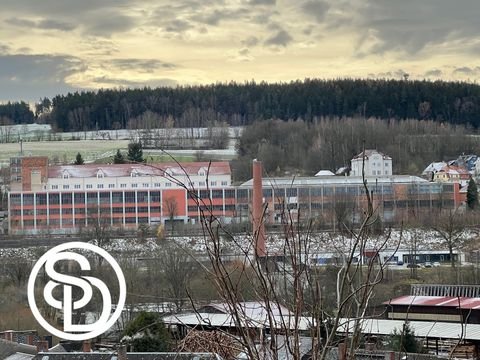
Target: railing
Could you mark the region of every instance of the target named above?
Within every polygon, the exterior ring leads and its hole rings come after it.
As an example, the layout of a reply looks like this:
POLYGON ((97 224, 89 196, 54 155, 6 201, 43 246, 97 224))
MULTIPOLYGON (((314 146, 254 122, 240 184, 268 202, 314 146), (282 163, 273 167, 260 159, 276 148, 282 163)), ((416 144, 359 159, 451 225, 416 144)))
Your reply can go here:
POLYGON ((411 284, 411 296, 441 296, 464 297, 480 297, 480 285, 451 285, 429 284, 411 284))

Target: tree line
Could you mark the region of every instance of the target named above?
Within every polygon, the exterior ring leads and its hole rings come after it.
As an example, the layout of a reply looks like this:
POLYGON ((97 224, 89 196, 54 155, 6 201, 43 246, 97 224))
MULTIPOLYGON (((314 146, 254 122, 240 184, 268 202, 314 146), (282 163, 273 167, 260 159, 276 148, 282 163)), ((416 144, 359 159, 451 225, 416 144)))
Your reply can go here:
POLYGON ((226 122, 231 125, 248 125, 258 120, 276 118, 284 120, 297 119, 314 122, 323 117, 374 117, 388 119, 406 119, 411 118, 469 125, 479 127, 480 120, 477 116, 480 106, 480 85, 464 82, 351 79, 323 80, 318 79, 307 79, 284 83, 249 82, 241 83, 220 83, 208 85, 129 89, 105 89, 70 93, 42 99, 37 103, 35 111, 11 111, 12 108, 25 110, 26 103, 12 103, 0 106, 0 116, 6 116, 17 124, 35 119, 52 124, 57 129, 65 131, 79 131, 126 128, 138 125, 138 119, 147 112, 155 113, 155 126, 160 127, 173 121, 175 127, 204 127, 208 121, 226 122))
POLYGON ((364 149, 375 149, 392 157, 394 174, 419 175, 430 162, 455 159, 462 154, 480 154, 480 137, 472 135, 469 129, 464 126, 436 122, 432 120, 383 120, 374 118, 366 119, 358 118, 323 118, 316 122, 269 120, 255 123, 245 128, 237 144, 238 159, 231 162, 235 181, 243 181, 251 178, 251 161, 255 158, 262 160, 265 171, 271 176, 288 174, 313 175, 321 169, 327 169, 334 172, 340 168, 350 166, 350 160, 364 149))

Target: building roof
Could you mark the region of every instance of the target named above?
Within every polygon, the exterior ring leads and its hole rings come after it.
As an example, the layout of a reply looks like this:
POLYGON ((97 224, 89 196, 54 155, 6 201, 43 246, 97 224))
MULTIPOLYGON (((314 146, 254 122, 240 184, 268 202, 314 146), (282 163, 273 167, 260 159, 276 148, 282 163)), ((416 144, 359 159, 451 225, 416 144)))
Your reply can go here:
POLYGON ((441 170, 441 169, 447 165, 447 163, 445 162, 432 162, 423 170, 422 175, 426 175, 429 173, 435 173, 441 170))
MULTIPOLYGON (((457 340, 459 339, 480 341, 480 324, 466 324, 447 322, 409 321, 409 325, 416 337, 423 338, 452 339, 457 340)), ((392 334, 394 330, 401 332, 405 323, 405 320, 370 319, 363 319, 361 322, 362 333, 374 335, 388 335, 392 334)), ((352 332, 356 320, 350 319, 341 319, 339 328, 337 332, 341 333, 352 332)))
MULTIPOLYGON (((261 318, 266 317, 268 313, 269 313, 275 316, 288 315, 293 315, 286 307, 279 305, 273 303, 269 304, 269 310, 267 314, 266 306, 265 302, 261 301, 248 301, 246 302, 240 302, 236 304, 238 311, 248 317, 253 318, 261 318)), ((230 314, 230 307, 228 303, 217 303, 213 302, 204 307, 197 309, 201 312, 209 313, 208 308, 212 308, 216 310, 220 313, 226 314, 230 314)))
POLYGON ((30 354, 20 353, 22 352, 18 352, 16 353, 11 355, 3 359, 4 360, 32 360, 34 356, 35 355, 30 354))
MULTIPOLYGON (((167 316, 162 319, 165 324, 178 325, 183 325, 191 327, 200 326, 213 327, 224 327, 233 328, 238 327, 234 317, 228 314, 204 313, 197 312, 199 313, 180 314, 167 316)), ((241 321, 241 326, 248 328, 254 328, 258 329, 263 328, 270 328, 269 319, 265 317, 261 318, 250 318, 244 317, 241 321)), ((295 318, 286 316, 272 316, 273 327, 277 329, 283 329, 286 327, 292 329, 297 328, 295 325, 295 318)), ((307 330, 311 328, 311 318, 301 317, 299 320, 298 329, 303 330, 307 330)))
POLYGON ((335 175, 334 173, 329 170, 321 170, 314 175, 315 176, 330 176, 335 175))
POLYGON ((445 296, 415 296, 409 295, 396 298, 383 303, 385 304, 411 306, 409 305, 420 306, 450 307, 465 309, 480 309, 480 298, 459 297, 445 296))
POLYGON ((4 359, 8 357, 17 353, 31 354, 35 354, 37 350, 36 346, 29 345, 25 344, 20 344, 15 342, 9 341, 2 339, 0 339, 0 359, 4 359))
POLYGON ((169 163, 143 164, 95 164, 73 165, 51 166, 48 170, 48 178, 61 178, 65 172, 71 177, 83 178, 96 177, 99 171, 103 172, 103 176, 108 177, 126 177, 131 176, 132 172, 136 173, 140 176, 190 176, 199 175, 202 171, 211 175, 231 175, 230 164, 224 161, 222 162, 205 162, 177 163, 173 162, 169 163))
MULTIPOLYGON (((363 180, 361 176, 323 176, 319 177, 294 177, 272 178, 266 178, 262 179, 263 187, 286 187, 301 186, 344 185, 363 185, 363 180)), ((387 184, 398 183, 402 184, 423 183, 430 183, 426 180, 416 176, 404 175, 391 175, 393 176, 371 177, 366 177, 367 183, 370 187, 376 184, 387 184)), ((239 185, 242 187, 253 187, 253 178, 239 185)))
POLYGON ((363 159, 365 155, 365 157, 367 160, 370 156, 379 154, 380 155, 386 160, 391 160, 391 157, 374 149, 367 149, 363 151, 355 156, 354 156, 352 160, 363 159))
MULTIPOLYGON (((127 356, 128 360, 223 360, 219 355, 212 353, 180 353, 140 352, 127 352, 127 356)), ((105 353, 99 352, 92 352, 88 353, 80 352, 62 352, 64 353, 41 352, 35 356, 34 360, 118 360, 118 356, 116 352, 109 352, 105 353)))
POLYGON ((439 173, 446 173, 450 175, 464 175, 469 176, 470 174, 467 169, 464 168, 464 167, 453 165, 445 165, 445 166, 441 168, 438 172, 439 173))
MULTIPOLYGON (((273 328, 281 329, 286 326, 290 328, 295 328, 295 317, 289 310, 281 306, 271 304, 271 309, 267 312, 264 302, 242 302, 237 305, 238 313, 240 314, 242 326, 250 328, 270 328, 269 313, 273 320, 273 328)), ((230 314, 230 309, 228 305, 224 303, 213 303, 205 307, 201 308, 198 312, 172 315, 162 318, 165 324, 174 324, 190 326, 227 327, 237 327, 236 319, 230 314), (212 313, 212 309, 218 311, 212 313)), ((304 330, 308 330, 311 326, 311 318, 301 317, 299 320, 299 329, 304 330)))

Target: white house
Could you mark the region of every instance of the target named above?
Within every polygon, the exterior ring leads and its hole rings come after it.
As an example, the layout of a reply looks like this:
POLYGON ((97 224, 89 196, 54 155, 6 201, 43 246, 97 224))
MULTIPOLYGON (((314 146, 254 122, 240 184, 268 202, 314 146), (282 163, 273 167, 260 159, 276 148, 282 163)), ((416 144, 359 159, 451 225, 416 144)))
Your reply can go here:
POLYGON ((362 170, 364 165, 365 176, 372 176, 376 177, 383 176, 392 176, 392 158, 376 150, 366 150, 355 156, 351 161, 351 176, 362 176, 362 170))

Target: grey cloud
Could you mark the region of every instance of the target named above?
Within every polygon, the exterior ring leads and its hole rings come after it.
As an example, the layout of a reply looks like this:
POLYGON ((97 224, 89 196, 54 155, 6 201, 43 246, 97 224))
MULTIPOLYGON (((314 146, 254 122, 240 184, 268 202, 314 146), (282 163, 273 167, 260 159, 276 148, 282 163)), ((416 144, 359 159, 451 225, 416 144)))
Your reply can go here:
POLYGON ((165 31, 173 33, 181 33, 190 29, 193 28, 192 24, 184 20, 173 20, 169 22, 168 22, 164 28, 165 31))
POLYGON ((77 90, 67 83, 67 77, 75 73, 81 72, 85 71, 86 67, 80 59, 71 56, 53 55, 30 55, 16 54, 14 55, 0 55, 0 95, 0 99, 5 100, 14 100, 23 99, 28 101, 32 101, 44 96, 53 96, 61 92, 67 92, 77 90))
POLYGON ((454 74, 461 75, 468 75, 466 76, 476 75, 479 69, 478 67, 474 68, 470 68, 470 67, 465 66, 463 67, 459 67, 455 68, 452 73, 454 74))
POLYGON ((1 0, 0 3, 3 13, 13 12, 25 16, 31 14, 37 16, 41 16, 58 18, 58 16, 64 16, 71 17, 72 15, 76 17, 88 13, 94 14, 113 9, 120 8, 131 3, 127 0, 104 0, 100 1, 94 0, 84 0, 80 1, 74 0, 64 0, 60 1, 56 0, 44 0, 40 1, 22 0, 11 1, 7 0, 1 0))
POLYGON ((100 13, 95 16, 89 17, 90 18, 82 23, 85 27, 85 31, 90 34, 109 37, 113 33, 124 32, 129 30, 133 28, 137 25, 135 20, 132 16, 127 16, 117 12, 109 12, 108 14, 104 13, 100 13))
POLYGON ((433 70, 426 71, 424 75, 426 77, 439 77, 443 75, 443 72, 439 69, 431 69, 433 70))
POLYGON ((37 24, 33 21, 25 19, 19 18, 9 18, 4 21, 7 23, 7 24, 19 27, 25 27, 29 28, 37 26, 35 25, 37 24))
POLYGON ((138 81, 132 81, 120 79, 115 79, 104 76, 102 77, 95 78, 91 81, 100 85, 116 86, 132 88, 136 88, 149 87, 153 88, 158 87, 174 87, 178 85, 177 81, 173 79, 165 78, 154 79, 144 82, 138 81))
POLYGON ((49 29, 66 31, 70 31, 76 28, 75 24, 64 22, 58 21, 50 19, 44 19, 37 23, 37 27, 45 29, 49 29))
POLYGON ((36 28, 50 30, 56 30, 69 31, 75 29, 75 25, 70 23, 58 21, 50 19, 43 19, 39 21, 33 21, 28 19, 20 18, 10 18, 5 20, 5 22, 11 25, 19 27, 29 28, 36 28))
POLYGON ((0 42, 0 54, 2 54, 6 53, 10 51, 10 47, 8 45, 4 44, 1 44, 0 42))
POLYGON ((157 70, 162 69, 172 69, 176 67, 174 64, 165 62, 155 59, 142 59, 128 58, 126 59, 116 59, 112 60, 109 64, 115 68, 122 71, 127 70, 132 70, 136 72, 143 73, 152 73, 157 70))
POLYGON ((246 0, 247 5, 248 4, 255 5, 274 5, 276 4, 276 0, 246 0))
POLYGON ((258 45, 259 41, 257 37, 253 36, 249 36, 249 37, 243 40, 242 43, 244 45, 248 47, 253 47, 257 45, 258 45))
POLYGON ((116 32, 122 32, 130 29, 139 24, 141 20, 130 15, 128 8, 132 4, 127 0, 104 0, 100 1, 92 0, 84 0, 80 1, 72 0, 51 0, 33 1, 25 0, 11 1, 0 0, 2 7, 2 14, 8 14, 12 17, 8 20, 10 24, 19 26, 68 31, 80 27, 88 34, 107 37, 116 32), (44 20, 34 21, 27 19, 30 17, 44 17, 44 20))
POLYGON ((402 69, 397 69, 397 70, 375 73, 369 73, 368 76, 370 78, 374 78, 387 79, 391 78, 396 79, 404 79, 405 76, 409 77, 409 73, 402 69))
POLYGON ((304 35, 311 35, 313 31, 313 27, 311 26, 307 26, 309 27, 305 27, 302 31, 304 35))
POLYGON ((191 17, 192 20, 199 23, 204 24, 215 26, 219 25, 221 21, 226 21, 235 19, 236 20, 245 18, 252 14, 250 11, 244 8, 237 8, 233 9, 223 8, 218 8, 212 11, 196 15, 191 17))
POLYGON ((264 44, 270 46, 281 46, 285 47, 290 43, 294 40, 293 39, 289 33, 287 31, 283 30, 279 30, 279 31, 270 37, 265 40, 264 44))
POLYGON ((362 2, 352 2, 356 5, 349 11, 353 18, 351 22, 346 22, 352 26, 364 40, 368 38, 370 42, 364 41, 361 47, 367 47, 366 51, 370 53, 383 53, 389 51, 401 51, 413 55, 423 50, 428 46, 436 46, 453 41, 466 39, 477 38, 480 30, 480 23, 477 18, 480 10, 480 2, 473 0, 465 0, 460 4, 450 0, 426 0, 418 1, 408 0, 400 1, 378 0, 366 0, 362 2))
POLYGON ((323 22, 327 13, 330 8, 330 6, 327 2, 323 1, 318 1, 312 0, 306 2, 302 5, 302 9, 305 14, 309 16, 311 16, 315 18, 317 22, 323 22))

